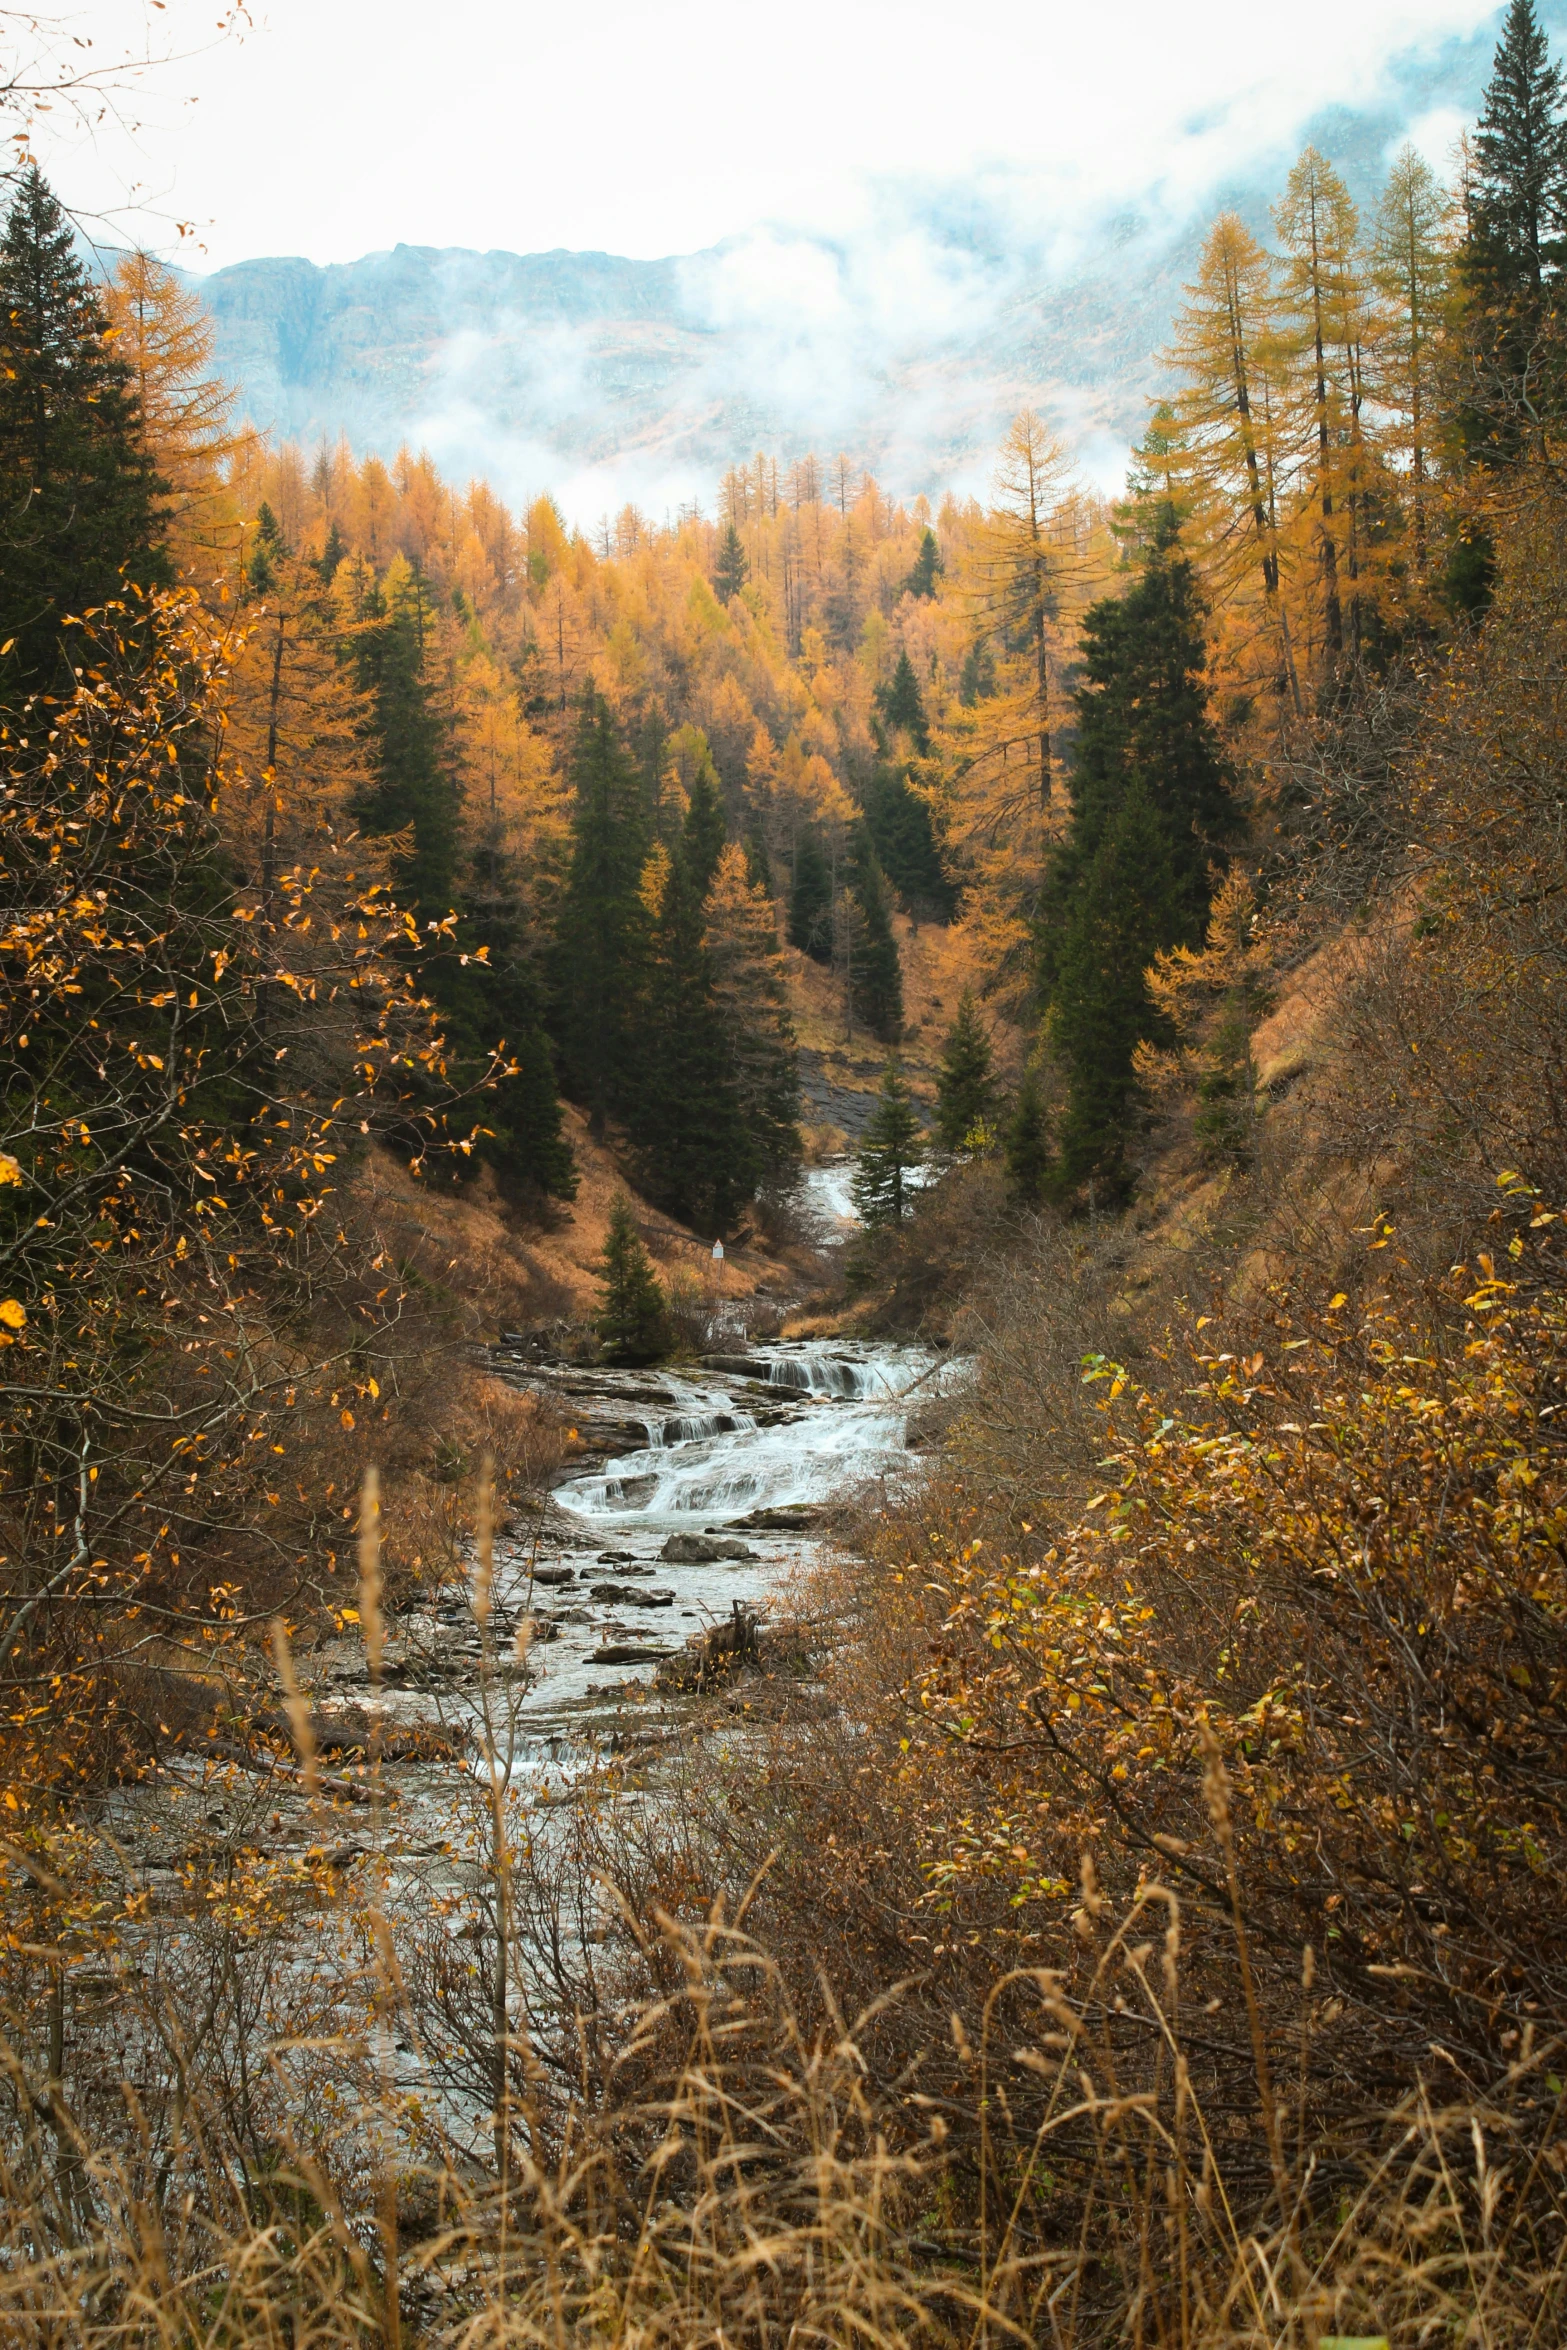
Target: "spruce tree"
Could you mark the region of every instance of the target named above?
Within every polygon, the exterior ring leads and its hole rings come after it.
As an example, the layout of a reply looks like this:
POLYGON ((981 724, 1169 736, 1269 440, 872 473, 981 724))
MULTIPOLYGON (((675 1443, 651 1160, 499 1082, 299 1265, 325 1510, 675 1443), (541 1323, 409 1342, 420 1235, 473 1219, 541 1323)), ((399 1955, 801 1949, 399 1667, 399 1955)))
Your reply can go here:
POLYGON ((728 1078, 759 1182, 777 1185, 791 1173, 800 1159, 800 1097, 795 1046, 771 895, 750 878, 748 856, 733 845, 726 848, 704 906, 705 939, 728 1078))
POLYGON ((632 1093, 640 1056, 635 1023, 646 970, 648 915, 638 890, 648 844, 639 776, 622 747, 611 710, 589 680, 585 689, 568 768, 574 796, 571 861, 560 911, 553 964, 554 1028, 561 1046, 566 1090, 586 1107, 594 1133, 602 1133, 607 1117, 621 1114, 632 1093))
POLYGON ((1567 226, 1567 128, 1563 122, 1562 71, 1551 63, 1547 38, 1531 0, 1512 0, 1495 57, 1475 140, 1476 177, 1471 196, 1470 241, 1465 266, 1472 285, 1486 302, 1520 303, 1536 322, 1543 311, 1545 292, 1561 270, 1567 226))
POLYGON ((37 165, 27 164, 20 175, 0 243, 0 642, 10 646, 0 663, 0 695, 10 701, 35 690, 70 691, 72 681, 59 623, 124 595, 129 587, 167 585, 172 578, 156 507, 161 485, 145 453, 130 369, 115 356, 105 313, 75 249, 71 227, 37 165))
POLYGON ((904 583, 904 592, 918 598, 933 598, 936 592, 936 582, 945 570, 935 533, 926 528, 913 566, 904 583))
POLYGON ((662 889, 648 938, 646 974, 635 1030, 636 1064, 626 1112, 640 1184, 660 1207, 707 1232, 727 1231, 755 1190, 763 1170, 759 1138, 742 1115, 705 935, 702 907, 684 863, 657 856, 652 870, 662 874, 662 889))
POLYGON ((832 954, 833 879, 814 828, 806 828, 799 834, 795 847, 789 909, 788 934, 790 943, 820 963, 830 962, 832 954))
POLYGON ((930 748, 928 722, 914 669, 907 652, 900 652, 890 685, 877 689, 877 705, 887 726, 907 732, 917 756, 926 757, 930 748))
POLYGON ((352 642, 357 685, 371 701, 373 786, 356 811, 368 834, 401 837, 393 865, 400 894, 423 923, 443 920, 456 906, 460 855, 459 805, 425 674, 425 638, 432 621, 428 586, 419 573, 399 559, 388 572, 386 583, 370 588, 352 642))
POLYGON ((570 1147, 564 1135, 552 1051, 544 1028, 542 990, 534 961, 521 875, 507 852, 500 824, 492 819, 479 825, 464 874, 463 915, 457 945, 436 959, 434 987, 476 1069, 499 1049, 512 1071, 482 1104, 482 1124, 489 1130, 481 1140, 479 1156, 494 1167, 503 1188, 527 1197, 543 1194, 570 1199, 578 1183, 570 1147), (487 950, 482 959, 469 950, 475 945, 487 950))
POLYGON ((885 1042, 896 1038, 901 1029, 903 1014, 901 967, 886 884, 868 828, 862 823, 855 826, 850 845, 849 888, 844 892, 841 913, 848 986, 853 1014, 885 1042))
MULTIPOLYGON (((1555 400, 1560 357, 1546 348, 1548 326, 1567 248, 1567 129, 1563 122, 1563 75, 1553 64, 1532 0, 1511 0, 1475 140, 1476 177, 1471 193, 1461 276, 1467 293, 1465 332, 1478 389, 1459 411, 1459 426, 1465 445, 1484 464, 1506 463, 1516 456, 1525 430, 1523 418, 1555 400)), ((1456 546, 1448 586, 1451 601, 1477 609, 1489 598, 1490 540, 1472 533, 1456 546)))
POLYGON ((777 897, 771 862, 765 843, 758 834, 753 832, 746 835, 743 845, 747 877, 752 887, 762 889, 770 901, 777 897))
POLYGON ((744 587, 748 574, 748 562, 738 533, 732 520, 727 525, 720 545, 714 576, 714 588, 719 601, 726 606, 744 587))
POLYGON ((1050 1020, 1050 1045, 1067 1081, 1067 1099, 1059 1134, 1059 1183, 1068 1194, 1093 1181, 1104 1205, 1122 1203, 1131 1188, 1127 1146, 1134 1098, 1134 1056, 1138 1042, 1165 1042, 1165 1029, 1150 1004, 1144 976, 1158 951, 1185 939, 1178 878, 1162 814, 1140 779, 1132 787, 1101 837, 1060 942, 1050 1020))
POLYGON ((1043 1206, 1052 1177, 1049 1129, 1043 1091, 1037 1070, 1031 1065, 1025 1074, 1020 1091, 1002 1130, 1002 1144, 1008 1204, 1016 1209, 1032 1212, 1043 1206))
POLYGON ((954 1153, 974 1147, 972 1137, 993 1123, 995 1108, 992 1049, 971 990, 963 990, 957 1014, 945 1037, 938 1073, 938 1092, 935 1128, 941 1148, 954 1153))
POLYGON ((913 1201, 909 1175, 924 1162, 923 1132, 897 1058, 893 1057, 886 1063, 877 1105, 860 1144, 851 1188, 856 1209, 867 1232, 901 1224, 913 1201))
POLYGON ((903 771, 882 762, 875 770, 864 794, 864 818, 881 868, 911 916, 949 922, 956 910, 957 892, 943 864, 928 802, 912 789, 903 771))
POLYGON ((618 1193, 612 1203, 607 1235, 602 1253, 601 1300, 593 1325, 608 1358, 617 1363, 644 1364, 655 1360, 668 1350, 669 1338, 665 1298, 633 1219, 626 1194, 618 1193))
POLYGON ((1191 566, 1179 552, 1173 513, 1165 511, 1145 556, 1142 575, 1127 595, 1091 606, 1084 623, 1085 683, 1077 695, 1079 727, 1071 786, 1072 822, 1047 876, 1039 923, 1039 980, 1053 1049, 1068 1080, 1068 1102, 1060 1133, 1059 1181, 1069 1191, 1092 1179, 1109 1197, 1123 1197, 1129 1183, 1125 1147, 1134 1094, 1133 1057, 1138 1041, 1157 1041, 1157 1023, 1141 976, 1157 952, 1178 945, 1199 946, 1206 931, 1213 868, 1240 831, 1240 815, 1207 704, 1201 604, 1191 566))
POLYGON ((728 836, 724 809, 711 760, 705 756, 693 780, 681 835, 680 856, 698 903, 706 897, 728 836))

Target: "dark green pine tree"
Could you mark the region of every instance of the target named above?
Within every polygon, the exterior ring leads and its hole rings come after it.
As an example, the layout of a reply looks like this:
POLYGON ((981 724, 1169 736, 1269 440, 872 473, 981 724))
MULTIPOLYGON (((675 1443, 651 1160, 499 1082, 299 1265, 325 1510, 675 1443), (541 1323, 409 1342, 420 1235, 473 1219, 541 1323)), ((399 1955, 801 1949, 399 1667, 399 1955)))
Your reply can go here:
POLYGON ((725 812, 711 761, 704 758, 693 780, 681 834, 680 858, 699 904, 705 898, 727 839, 725 812))
POLYGON ((934 598, 936 591, 936 582, 944 574, 944 565, 934 532, 926 528, 914 563, 904 583, 904 592, 918 598, 934 598))
POLYGON ((913 1204, 910 1176, 924 1161, 923 1131, 899 1063, 894 1056, 886 1064, 877 1103, 858 1150, 852 1188, 856 1209, 868 1233, 900 1224, 913 1204))
POLYGON ((729 1229, 755 1191, 763 1170, 756 1139, 742 1119, 704 935, 702 904, 682 860, 672 860, 649 938, 645 984, 636 1027, 637 1070, 626 1118, 641 1186, 658 1205, 699 1229, 717 1234, 729 1229))
MULTIPOLYGON (((1462 276, 1466 295, 1465 338, 1476 367, 1477 390, 1460 409, 1459 426, 1466 446, 1482 463, 1497 464, 1514 458, 1522 442, 1525 415, 1559 399, 1560 338, 1547 333, 1567 246, 1567 129, 1563 122, 1563 82, 1531 0, 1511 0, 1477 131, 1462 276)), ((1488 599, 1490 542, 1471 533, 1455 543, 1448 584, 1453 601, 1477 609, 1488 599)))
POLYGON ((910 786, 908 764, 895 764, 888 755, 888 734, 906 736, 914 758, 927 758, 930 748, 928 721, 913 666, 905 650, 900 655, 890 684, 876 691, 878 717, 873 726, 882 755, 863 796, 866 820, 881 868, 915 919, 925 916, 948 922, 956 911, 956 892, 943 866, 928 802, 910 786))
POLYGON ((281 528, 269 504, 263 501, 258 510, 256 542, 246 569, 246 579, 252 595, 260 597, 271 593, 275 585, 277 566, 289 553, 281 528))
POLYGON ((851 836, 847 887, 840 910, 847 978, 853 1014, 885 1042, 896 1038, 901 1030, 903 1011, 901 967, 892 921, 889 893, 867 826, 857 823, 851 836))
POLYGON ((1135 1089, 1133 1062, 1138 1042, 1169 1042, 1146 994, 1145 973, 1157 953, 1186 937, 1179 880, 1165 820, 1140 778, 1132 786, 1102 835, 1076 896, 1059 947, 1049 1029, 1052 1051, 1067 1080, 1067 1099, 1059 1130, 1058 1185, 1068 1195, 1093 1182, 1101 1205, 1119 1205, 1129 1195, 1131 1179, 1127 1150, 1135 1089))
POLYGON ((791 944, 820 963, 830 963, 832 956, 833 877, 814 829, 808 827, 798 835, 795 847, 789 907, 788 936, 791 944))
POLYGON ((1008 1205, 1021 1211, 1036 1212, 1046 1201, 1053 1175, 1048 1118, 1038 1071, 1031 1065, 1025 1074, 1021 1088, 1001 1133, 1008 1205))
POLYGON ((954 1021, 944 1040, 937 1080, 936 1136, 943 1149, 955 1153, 972 1146, 971 1139, 979 1130, 992 1127, 996 1107, 992 1048, 971 989, 964 989, 954 1021))
POLYGON ((656 1360, 668 1350, 669 1338, 665 1297, 636 1228, 628 1199, 620 1192, 612 1202, 600 1276, 601 1300, 593 1325, 609 1360, 639 1365, 656 1360))
POLYGON ((349 550, 335 519, 330 525, 317 569, 324 584, 331 584, 341 563, 346 559, 349 550))
POLYGON ((568 769, 574 793, 572 856, 559 918, 553 964, 553 1027, 561 1048, 566 1091, 586 1107, 594 1133, 602 1133, 607 1116, 621 1115, 632 1096, 639 1060, 636 1013, 646 974, 648 918, 637 888, 649 842, 638 774, 622 747, 612 713, 590 680, 585 688, 568 769))
POLYGON ((158 514, 160 483, 144 450, 131 372, 115 355, 106 317, 74 248, 72 231, 40 170, 30 163, 20 173, 0 244, 0 642, 11 647, 0 662, 0 699, 14 701, 32 691, 71 691, 69 660, 61 641, 60 622, 124 595, 129 586, 154 587, 173 580, 158 514))
POLYGON ((1543 313, 1547 291, 1561 270, 1567 226, 1567 129, 1563 122, 1563 76, 1550 59, 1548 41, 1531 0, 1512 0, 1496 54, 1475 139, 1476 174, 1471 193, 1465 276, 1482 301, 1521 304, 1537 323, 1543 313))
POLYGON ((542 1194, 569 1199, 575 1195, 578 1177, 564 1132, 552 1053, 543 1023, 542 994, 519 874, 505 848, 501 825, 488 819, 477 828, 465 877, 460 946, 439 958, 436 993, 448 1008, 467 1056, 479 1067, 500 1049, 513 1070, 481 1104, 481 1122, 491 1130, 481 1141, 480 1156, 494 1167, 503 1190, 530 1200, 542 1194), (477 942, 488 950, 482 961, 468 949, 477 942))
POLYGON ((777 898, 772 866, 765 843, 756 833, 749 833, 745 838, 743 845, 748 880, 753 887, 762 887, 770 898, 777 898))
POLYGON ((1240 832, 1241 818, 1206 698, 1202 609, 1191 566, 1179 552, 1173 514, 1161 514, 1138 581, 1124 597, 1094 604, 1085 618, 1070 831, 1047 873, 1039 923, 1039 981, 1054 1050, 1068 1079, 1068 1104, 1060 1134, 1060 1181, 1069 1190, 1092 1178, 1111 1196, 1125 1196, 1125 1140, 1132 1109, 1134 1046, 1156 1033, 1141 974, 1159 950, 1203 943, 1214 868, 1240 832))
POLYGON ((372 788, 355 812, 368 834, 402 837, 393 865, 399 894, 424 923, 443 920, 457 905, 460 855, 460 809, 444 752, 445 744, 424 675, 425 635, 431 621, 428 586, 416 571, 391 603, 380 588, 371 589, 351 641, 357 685, 371 701, 372 788))
POLYGON ((885 763, 879 763, 863 793, 865 821, 880 867, 913 918, 950 922, 956 909, 957 891, 943 864, 928 803, 910 785, 902 771, 885 763))
POLYGON ((903 649, 900 653, 890 685, 877 689, 876 702, 887 727, 905 732, 909 737, 916 755, 926 757, 930 748, 928 722, 914 669, 907 652, 903 649))
POLYGON ((742 591, 748 576, 748 562, 736 527, 731 519, 727 526, 720 544, 714 576, 714 588, 719 601, 726 605, 742 591))

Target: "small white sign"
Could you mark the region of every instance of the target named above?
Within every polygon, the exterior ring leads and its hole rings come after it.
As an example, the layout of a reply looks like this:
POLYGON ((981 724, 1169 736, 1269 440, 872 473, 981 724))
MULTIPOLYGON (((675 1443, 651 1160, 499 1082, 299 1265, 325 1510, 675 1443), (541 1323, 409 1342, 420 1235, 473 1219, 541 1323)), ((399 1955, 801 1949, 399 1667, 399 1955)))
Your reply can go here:
POLYGON ((712 1252, 712 1258, 715 1263, 723 1263, 725 1253, 721 1240, 715 1240, 712 1252))

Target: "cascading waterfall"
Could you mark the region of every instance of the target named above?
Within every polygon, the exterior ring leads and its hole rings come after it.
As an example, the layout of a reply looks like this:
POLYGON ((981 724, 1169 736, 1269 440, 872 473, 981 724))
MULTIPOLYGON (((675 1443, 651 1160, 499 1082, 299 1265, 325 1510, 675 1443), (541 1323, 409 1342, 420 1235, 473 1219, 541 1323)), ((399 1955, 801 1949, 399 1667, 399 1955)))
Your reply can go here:
POLYGON ((560 1506, 583 1518, 614 1517, 618 1536, 630 1518, 646 1523, 701 1515, 721 1519, 763 1508, 820 1504, 873 1476, 890 1474, 906 1457, 906 1423, 898 1396, 933 1370, 938 1358, 915 1348, 840 1346, 756 1348, 746 1360, 770 1387, 801 1399, 800 1418, 765 1427, 715 1379, 701 1390, 684 1380, 679 1401, 694 1407, 648 1423, 647 1449, 609 1461, 600 1472, 557 1489, 560 1506), (819 1403, 829 1400, 841 1408, 823 1412, 819 1403))

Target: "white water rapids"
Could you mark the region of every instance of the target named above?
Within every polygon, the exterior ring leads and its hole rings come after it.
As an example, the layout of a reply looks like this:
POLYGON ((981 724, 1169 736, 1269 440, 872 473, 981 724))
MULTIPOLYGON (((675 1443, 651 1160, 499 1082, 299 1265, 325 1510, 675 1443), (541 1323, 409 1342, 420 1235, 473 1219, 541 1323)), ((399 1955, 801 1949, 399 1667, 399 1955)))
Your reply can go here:
POLYGON ((500 1553, 499 1593, 510 1607, 529 1607, 550 1629, 530 1658, 535 1678, 520 1706, 529 1715, 555 1715, 628 1678, 651 1680, 659 1658, 603 1661, 604 1648, 645 1646, 673 1653, 696 1630, 729 1617, 735 1601, 764 1608, 788 1574, 814 1554, 817 1538, 800 1526, 750 1524, 757 1513, 816 1512, 867 1488, 900 1487, 911 1471, 907 1432, 909 1391, 941 1380, 953 1367, 927 1348, 831 1341, 757 1346, 729 1365, 647 1371, 555 1368, 523 1373, 527 1383, 553 1393, 585 1430, 636 1421, 642 1438, 555 1489, 548 1531, 536 1546, 515 1540, 500 1553), (730 1537, 753 1556, 669 1561, 661 1555, 671 1536, 730 1537), (620 1587, 612 1597, 595 1596, 593 1585, 620 1587))

